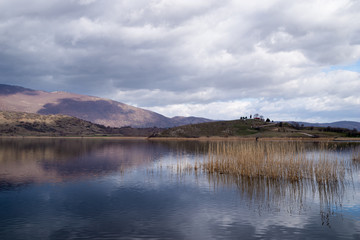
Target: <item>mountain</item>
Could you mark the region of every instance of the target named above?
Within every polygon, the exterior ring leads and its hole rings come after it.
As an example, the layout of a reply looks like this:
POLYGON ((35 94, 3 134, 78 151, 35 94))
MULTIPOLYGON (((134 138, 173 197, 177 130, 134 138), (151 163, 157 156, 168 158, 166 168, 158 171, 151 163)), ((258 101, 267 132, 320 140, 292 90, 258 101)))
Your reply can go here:
POLYGON ((0 111, 6 111, 19 112, 36 113, 45 115, 54 114, 61 114, 76 117, 84 120, 103 125, 113 127, 121 127, 125 126, 138 127, 156 127, 165 128, 183 125, 191 123, 208 122, 212 120, 202 118, 190 117, 182 117, 168 118, 160 114, 147 110, 135 107, 119 102, 108 99, 65 92, 49 92, 29 89, 18 86, 0 84, 0 111))
POLYGON ((291 122, 294 123, 298 123, 299 125, 303 125, 302 124, 306 127, 312 127, 310 126, 317 127, 323 127, 342 128, 346 128, 351 130, 356 129, 358 130, 356 131, 360 131, 360 122, 350 121, 336 121, 338 122, 326 123, 317 123, 299 122, 291 122))

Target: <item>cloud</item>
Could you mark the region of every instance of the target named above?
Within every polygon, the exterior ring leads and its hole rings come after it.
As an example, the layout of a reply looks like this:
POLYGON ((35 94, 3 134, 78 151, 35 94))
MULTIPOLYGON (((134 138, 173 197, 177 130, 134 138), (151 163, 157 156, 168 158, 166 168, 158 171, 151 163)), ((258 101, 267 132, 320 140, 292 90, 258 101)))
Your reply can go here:
MULTIPOLYGON (((359 22, 360 3, 348 0, 290 2, 283 0, 262 1, 256 0, 247 3, 230 0, 222 1, 151 1, 139 0, 114 2, 87 0, 52 1, 36 0, 29 4, 25 0, 1 1, 0 10, 4 13, 0 17, 0 69, 2 73, 0 82, 51 91, 62 90, 105 97, 151 109, 164 109, 164 113, 178 115, 182 112, 192 115, 203 112, 207 116, 214 116, 207 107, 221 103, 230 110, 215 114, 215 119, 230 118, 236 115, 230 109, 236 108, 239 102, 248 106, 246 112, 276 105, 283 109, 298 107, 290 105, 302 100, 299 111, 290 115, 284 110, 277 112, 277 116, 285 116, 307 119, 306 115, 315 114, 320 119, 337 120, 339 112, 334 107, 346 109, 359 106, 358 97, 360 79, 357 68, 352 67, 360 58, 360 27, 354 23, 359 22), (333 99, 318 105, 315 99, 333 99), (173 111, 182 105, 186 110, 173 111), (328 117, 322 112, 333 113, 328 117), (255 99, 247 104, 248 98, 255 99), (262 102, 257 105, 253 102, 262 102)), ((350 113, 345 115, 357 121, 360 117, 350 113)))

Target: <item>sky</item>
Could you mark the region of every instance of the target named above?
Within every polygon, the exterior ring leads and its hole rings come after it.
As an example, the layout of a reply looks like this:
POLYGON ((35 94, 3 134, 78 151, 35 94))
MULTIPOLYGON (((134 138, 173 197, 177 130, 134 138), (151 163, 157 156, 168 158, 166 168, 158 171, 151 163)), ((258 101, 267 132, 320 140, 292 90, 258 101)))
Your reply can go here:
POLYGON ((157 112, 169 117, 178 116, 195 116, 216 119, 235 119, 257 113, 273 120, 288 120, 318 122, 328 122, 342 120, 360 121, 360 0, 305 0, 299 1, 277 0, 255 0, 249 1, 229 0, 60 0, 0 0, 0 83, 15 85, 46 91, 64 91, 103 97, 157 112))

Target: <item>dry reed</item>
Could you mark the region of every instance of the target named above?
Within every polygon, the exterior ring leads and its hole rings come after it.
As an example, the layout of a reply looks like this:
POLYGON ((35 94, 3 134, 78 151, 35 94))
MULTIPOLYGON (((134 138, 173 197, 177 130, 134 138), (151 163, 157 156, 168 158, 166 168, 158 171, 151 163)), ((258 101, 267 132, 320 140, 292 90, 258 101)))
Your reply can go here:
POLYGON ((360 149, 356 150, 353 150, 352 154, 352 158, 354 162, 359 163, 360 163, 360 149))
POLYGON ((345 174, 345 165, 343 160, 337 159, 336 155, 328 151, 324 144, 317 153, 310 154, 305 148, 304 142, 256 142, 218 142, 216 143, 210 143, 207 156, 201 166, 207 173, 227 174, 237 176, 252 178, 264 178, 282 180, 288 180, 294 182, 298 182, 304 180, 314 180, 319 183, 335 182, 344 180, 345 174))

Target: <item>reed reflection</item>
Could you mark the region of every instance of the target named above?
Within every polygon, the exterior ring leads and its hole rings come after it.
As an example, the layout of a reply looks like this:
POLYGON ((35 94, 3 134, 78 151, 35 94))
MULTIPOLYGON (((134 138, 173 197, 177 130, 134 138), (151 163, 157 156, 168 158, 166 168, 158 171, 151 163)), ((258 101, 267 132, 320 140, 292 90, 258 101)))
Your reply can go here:
POLYGON ((223 142, 211 143, 191 162, 178 160, 176 164, 176 173, 182 175, 194 174, 195 175, 204 174, 210 186, 221 187, 237 188, 241 199, 248 204, 260 214, 264 211, 285 211, 291 214, 296 213, 300 214, 311 207, 318 206, 321 218, 324 224, 330 225, 330 217, 340 211, 348 188, 352 189, 354 185, 354 175, 358 173, 360 163, 353 156, 357 156, 358 145, 345 148, 326 143, 322 144, 306 144, 302 142, 247 142, 223 142))
POLYGON ((346 190, 346 185, 342 182, 335 182, 324 184, 317 184, 313 181, 306 180, 298 182, 294 182, 283 180, 279 180, 260 177, 253 178, 222 174, 207 174, 209 184, 210 184, 217 188, 220 187, 232 187, 236 186, 239 192, 239 197, 248 204, 250 208, 254 210, 260 215, 264 212, 278 212, 283 211, 292 214, 301 214, 309 210, 315 205, 319 206, 319 212, 323 223, 329 225, 330 221, 330 216, 335 214, 334 208, 340 210, 343 202, 343 198, 346 190))

